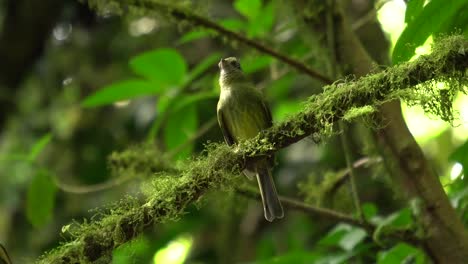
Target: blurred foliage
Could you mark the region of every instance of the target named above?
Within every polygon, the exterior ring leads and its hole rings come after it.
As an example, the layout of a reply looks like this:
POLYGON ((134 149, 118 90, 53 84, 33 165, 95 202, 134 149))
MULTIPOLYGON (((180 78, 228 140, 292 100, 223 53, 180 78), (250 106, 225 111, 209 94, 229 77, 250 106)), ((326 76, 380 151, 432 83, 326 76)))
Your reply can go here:
POLYGON ((460 31, 467 32, 468 16, 465 11, 468 7, 468 2, 465 0, 455 0, 451 2, 451 5, 447 6, 445 0, 431 0, 423 7, 424 1, 416 0, 409 1, 405 17, 406 27, 400 36, 393 50, 392 59, 393 63, 396 64, 409 60, 415 53, 416 47, 423 45, 430 35, 434 35, 434 37, 438 37, 442 34, 448 35, 460 31))
MULTIPOLYGON (((177 175, 177 171, 186 165, 210 179, 209 164, 193 158, 207 156, 203 150, 208 142, 222 142, 222 135, 216 126, 203 127, 216 117, 216 102, 219 92, 217 63, 221 57, 234 55, 240 58, 243 69, 265 94, 270 102, 275 122, 279 122, 302 109, 307 98, 322 91, 321 83, 295 71, 273 58, 217 35, 213 30, 190 26, 159 15, 137 14, 121 17, 113 2, 101 1, 97 12, 82 3, 66 0, 60 15, 45 41, 46 47, 30 67, 13 94, 0 93, 16 106, 3 114, 9 116, 0 133, 0 241, 7 246, 14 262, 31 262, 44 252, 56 247, 63 238, 68 239, 79 233, 101 228, 86 222, 96 218, 111 217, 130 212, 134 202, 149 197, 170 204, 164 195, 178 189, 166 177, 188 187, 188 192, 196 190, 189 175, 177 175), (106 212, 89 210, 96 207, 111 208, 106 212), (107 205, 120 200, 116 207, 107 205), (92 191, 103 184, 107 187, 92 191)), ((372 233, 346 223, 335 223, 287 209, 285 220, 269 223, 264 221, 260 204, 227 189, 221 189, 223 177, 211 182, 220 191, 211 193, 184 212, 171 214, 135 240, 114 250, 112 263, 155 263, 156 256, 182 256, 173 263, 364 263, 428 263, 427 257, 421 249, 400 241, 382 241, 387 233, 411 230, 419 234, 416 200, 410 208, 393 190, 387 175, 372 164, 355 170, 365 219, 379 227, 372 233)), ((321 41, 320 36, 308 36, 298 14, 288 4, 278 0, 237 0, 232 1, 181 1, 177 3, 212 19, 224 27, 266 44, 310 66, 325 71, 319 48, 312 46, 321 41)), ((346 165, 338 137, 334 136, 325 143, 318 145, 307 139, 279 152, 274 173, 280 194, 354 215, 345 172, 346 165)), ((468 34, 468 0, 457 0, 448 5, 444 0, 410 0, 407 5, 405 17, 406 27, 393 49, 393 64, 410 60, 418 47, 431 36, 435 38, 455 32, 468 34)), ((422 146, 428 159, 441 177, 446 192, 464 223, 468 226, 468 186, 466 170, 468 166, 468 143, 453 139, 451 127, 422 146), (464 168, 458 175, 451 176, 455 162, 464 168)), ((367 156, 361 124, 354 123, 347 133, 353 147, 353 158, 367 156)), ((351 13, 364 8, 373 13, 372 1, 349 8, 351 13)), ((0 5, 0 24, 9 11, 5 5, 0 5)), ((371 113, 374 108, 355 109, 355 115, 371 113)), ((366 38, 376 42, 385 42, 370 31, 366 38)), ((303 10, 309 18, 320 19, 308 10, 303 10)), ((188 193, 188 202, 197 194, 188 193)), ((433 96, 424 91, 422 98, 433 96)))

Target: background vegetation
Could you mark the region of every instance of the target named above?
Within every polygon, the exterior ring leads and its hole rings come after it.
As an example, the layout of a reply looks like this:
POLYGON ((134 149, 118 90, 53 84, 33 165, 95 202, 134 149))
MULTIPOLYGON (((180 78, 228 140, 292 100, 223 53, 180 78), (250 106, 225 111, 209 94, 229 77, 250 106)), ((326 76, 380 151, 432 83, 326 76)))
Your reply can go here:
POLYGON ((468 167, 467 110, 462 107, 468 99, 460 91, 467 91, 467 64, 468 0, 453 0, 449 6, 444 0, 376 1, 284 1, 277 0, 191 1, 137 0, 130 1, 6 0, 0 6, 0 241, 7 248, 14 263, 31 263, 41 258, 42 263, 442 263, 461 263, 468 252, 468 183, 464 171, 468 167), (244 70, 269 100, 277 127, 259 139, 242 146, 241 155, 224 146, 211 143, 223 141, 216 119, 216 104, 219 91, 217 62, 227 56, 238 56, 244 70), (275 180, 285 208, 285 218, 271 223, 265 221, 254 183, 238 175, 238 166, 244 157, 251 158, 268 152, 276 152, 275 180), (404 122, 394 98, 403 98, 404 122), (431 42, 439 48, 431 52, 431 42))

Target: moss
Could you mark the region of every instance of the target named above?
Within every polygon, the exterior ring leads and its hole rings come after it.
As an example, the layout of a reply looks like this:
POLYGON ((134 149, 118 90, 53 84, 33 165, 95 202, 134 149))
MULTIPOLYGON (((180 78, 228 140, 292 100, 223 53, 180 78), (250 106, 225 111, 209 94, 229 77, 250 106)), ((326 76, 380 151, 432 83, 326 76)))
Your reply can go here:
POLYGON ((348 120, 352 120, 358 117, 365 116, 375 112, 377 110, 371 106, 364 106, 362 107, 356 108, 352 108, 346 112, 343 116, 343 120, 350 121, 348 120))
MULTIPOLYGON (((179 168, 172 168, 172 172, 178 173, 159 172, 156 176, 143 183, 143 192, 146 196, 143 202, 135 198, 127 197, 103 210, 98 211, 92 221, 70 226, 66 229, 72 237, 72 241, 51 252, 42 258, 38 263, 84 263, 98 261, 101 256, 108 256, 114 248, 138 236, 147 227, 156 222, 162 222, 175 220, 182 216, 187 205, 198 200, 209 189, 219 189, 230 185, 230 181, 236 179, 231 172, 240 173, 236 165, 239 161, 239 156, 233 153, 232 149, 223 144, 211 144, 206 147, 206 155, 181 164, 179 168), (77 257, 71 259, 70 254, 77 257)), ((161 167, 157 156, 152 156, 152 163, 147 159, 156 152, 143 145, 133 147, 121 153, 112 153, 110 165, 112 170, 121 173, 128 172, 136 175, 143 174, 155 175, 152 170, 161 167)))
POLYGON ((344 118, 349 121, 371 113, 381 105, 386 102, 399 99, 406 101, 409 105, 420 105, 428 115, 436 116, 445 121, 452 122, 455 118, 452 107, 452 103, 458 92, 466 93, 468 81, 465 71, 459 70, 468 67, 467 56, 457 56, 468 51, 467 42, 462 36, 451 36, 434 45, 432 54, 423 56, 414 61, 389 68, 382 72, 372 74, 351 82, 347 80, 324 87, 324 93, 309 98, 305 112, 313 113, 317 122, 318 133, 322 135, 329 135, 333 124, 337 118, 344 118), (441 90, 441 83, 445 84, 441 90))

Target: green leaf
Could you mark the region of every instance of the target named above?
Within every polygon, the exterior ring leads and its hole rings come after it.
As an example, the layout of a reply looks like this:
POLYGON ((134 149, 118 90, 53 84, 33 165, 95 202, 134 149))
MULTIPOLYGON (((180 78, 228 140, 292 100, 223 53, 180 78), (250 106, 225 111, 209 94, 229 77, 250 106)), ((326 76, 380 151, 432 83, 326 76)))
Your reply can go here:
POLYGON ((159 115, 163 114, 170 105, 172 101, 177 100, 174 98, 178 95, 174 95, 170 93, 165 93, 160 96, 157 101, 156 108, 158 115, 159 115))
POLYGON ((459 162, 463 167, 463 171, 464 175, 468 175, 468 139, 465 143, 455 149, 455 151, 449 156, 449 160, 459 162))
POLYGON ((251 37, 255 37, 259 36, 261 37, 265 36, 269 34, 274 23, 275 14, 274 3, 275 2, 271 1, 265 7, 261 9, 261 15, 255 17, 254 20, 249 23, 248 32, 248 36, 251 37))
POLYGON ((462 201, 467 199, 468 197, 468 187, 467 187, 463 189, 462 190, 451 193, 450 194, 450 200, 453 207, 459 209, 462 201))
POLYGON ((354 249, 356 245, 357 245, 362 242, 367 235, 366 231, 361 228, 353 227, 352 228, 352 229, 347 232, 341 239, 339 243, 340 247, 347 251, 350 251, 354 249))
POLYGON ((221 26, 222 26, 227 29, 238 32, 244 30, 247 26, 247 25, 244 21, 237 19, 224 19, 219 22, 221 26))
POLYGON ((261 0, 237 0, 234 2, 234 6, 236 10, 250 20, 254 20, 259 14, 261 10, 262 2, 261 0))
MULTIPOLYGON (((113 250, 112 255, 112 264, 120 264, 141 263, 148 263, 147 260, 149 256, 147 256, 149 251, 151 251, 150 242, 145 236, 140 236, 134 239, 129 242, 124 244, 113 250)), ((154 256, 154 250, 153 253, 154 256)))
POLYGON ((362 228, 354 227, 347 224, 338 224, 323 238, 319 241, 319 245, 324 246, 338 246, 347 251, 353 250, 357 245, 363 241, 367 234, 362 228))
POLYGON ((337 224, 332 230, 328 232, 326 236, 321 239, 318 243, 319 245, 324 246, 338 246, 342 238, 351 230, 351 226, 347 224, 337 224))
POLYGON ((364 218, 368 221, 370 221, 373 217, 377 215, 378 210, 374 203, 365 203, 362 205, 362 209, 364 216, 364 218))
POLYGON ((253 56, 251 57, 247 57, 240 60, 241 66, 242 64, 242 69, 246 74, 250 74, 252 73, 268 67, 271 63, 273 59, 269 56, 253 56))
POLYGON ((373 239, 378 242, 382 236, 387 235, 385 234, 390 234, 396 231, 402 231, 414 229, 414 222, 412 214, 410 208, 406 208, 394 213, 383 219, 382 219, 377 223, 378 225, 373 235, 373 239))
POLYGON ((177 102, 177 103, 171 110, 172 112, 181 111, 186 107, 190 105, 198 103, 200 101, 218 98, 218 93, 211 91, 207 91, 209 92, 201 92, 191 95, 186 96, 188 95, 178 97, 177 102))
MULTIPOLYGON (((185 107, 179 109, 181 110, 175 112, 171 112, 170 117, 169 117, 164 130, 164 139, 167 149, 171 150, 177 147, 182 144, 186 143, 189 138, 195 133, 198 126, 198 121, 196 107, 193 103, 185 107)), ((176 159, 183 159, 188 157, 192 152, 194 145, 189 145, 177 154, 176 159)))
POLYGON ((421 264, 425 262, 424 260, 425 258, 420 250, 409 245, 405 243, 399 243, 391 249, 387 251, 378 253, 378 258, 377 264, 388 264, 403 263, 401 264, 408 263, 421 264))
POLYGON ((50 133, 48 133, 43 136, 34 144, 29 153, 28 156, 27 160, 31 161, 31 162, 36 160, 39 155, 42 151, 52 139, 52 134, 50 133))
POLYGON ((130 79, 111 84, 97 91, 93 94, 87 97, 82 101, 81 105, 84 107, 93 107, 110 104, 120 101, 127 100, 142 96, 153 95, 157 94, 161 92, 161 86, 156 84, 145 81, 133 79, 130 79))
POLYGON ((346 261, 355 255, 355 253, 353 252, 342 252, 338 253, 330 253, 314 262, 314 264, 345 264, 349 263, 346 261))
POLYGON ((413 223, 413 219, 410 208, 405 208, 401 210, 392 214, 385 219, 383 225, 390 225, 397 228, 406 228, 410 227, 413 223))
POLYGON ((214 53, 209 56, 205 58, 192 69, 188 75, 187 82, 189 83, 191 82, 198 77, 204 72, 208 69, 215 66, 217 62, 221 60, 221 54, 219 53, 214 53))
POLYGON ((410 23, 413 19, 419 15, 419 14, 423 9, 425 0, 410 0, 407 4, 405 15, 405 23, 410 23))
POLYGON ((466 4, 466 0, 452 0, 448 5, 446 0, 432 0, 426 5, 416 18, 413 19, 406 27, 400 36, 395 45, 392 56, 393 64, 396 64, 407 61, 414 55, 416 47, 417 47, 423 44, 431 34, 435 34, 439 32, 443 25, 450 22, 458 12, 466 4))
POLYGON ((283 100, 283 98, 288 96, 292 89, 291 88, 293 85, 293 81, 297 78, 297 74, 288 73, 280 78, 276 80, 275 80, 270 84, 266 90, 266 93, 273 99, 283 100))
POLYGON ((152 125, 149 133, 148 134, 148 138, 150 142, 156 137, 159 130, 161 126, 163 121, 162 117, 168 110, 168 114, 173 113, 171 112, 179 111, 183 108, 191 104, 197 103, 202 100, 216 98, 218 97, 219 93, 214 91, 210 91, 208 92, 203 92, 188 96, 179 96, 175 97, 170 95, 165 94, 159 98, 157 105, 158 116, 152 125), (178 102, 170 107, 172 101, 178 102))
POLYGON ((43 226, 51 219, 55 203, 56 187, 53 180, 51 176, 47 171, 43 170, 39 170, 28 187, 26 205, 26 214, 27 218, 32 225, 37 228, 43 226))
POLYGON ((448 22, 443 24, 439 31, 441 33, 446 35, 453 34, 457 34, 464 33, 465 36, 468 37, 468 1, 466 1, 465 5, 458 9, 456 13, 448 22))
POLYGON ((187 70, 187 66, 184 58, 174 49, 159 49, 141 54, 133 58, 129 63, 132 70, 137 74, 153 82, 161 84, 164 86, 176 86, 183 83, 187 70))
POLYGON ((148 142, 154 142, 154 139, 156 139, 161 126, 162 126, 164 119, 163 117, 166 110, 169 106, 171 101, 175 99, 173 95, 164 94, 159 97, 157 102, 156 104, 157 116, 155 120, 153 122, 147 136, 148 142))
POLYGON ((177 42, 178 45, 185 44, 193 41, 196 40, 207 37, 211 34, 210 33, 208 30, 200 29, 202 30, 198 29, 189 32, 183 35, 177 42))
POLYGON ((263 33, 268 33, 272 28, 274 24, 275 18, 275 2, 271 1, 263 8, 261 16, 258 16, 262 19, 257 19, 257 23, 262 26, 261 27, 263 33))

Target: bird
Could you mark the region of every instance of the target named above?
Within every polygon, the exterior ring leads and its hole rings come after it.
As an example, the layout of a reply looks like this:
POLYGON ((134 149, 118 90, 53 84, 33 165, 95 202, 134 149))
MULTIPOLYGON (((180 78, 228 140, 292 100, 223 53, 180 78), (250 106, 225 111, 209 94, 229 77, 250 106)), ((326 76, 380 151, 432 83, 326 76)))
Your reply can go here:
MULTIPOLYGON (((220 69, 220 75, 219 79, 220 89, 220 94, 217 106, 217 116, 218 122, 226 143, 229 145, 234 145, 246 140, 253 138, 260 132, 272 126, 272 119, 270 110, 260 91, 248 80, 241 67, 239 60, 235 57, 222 58, 218 65, 220 69)), ((283 218, 284 214, 283 208, 279 200, 277 192, 272 176, 271 172, 273 156, 260 159, 253 162, 247 163, 243 172, 250 179, 256 176, 262 200, 265 219, 271 222, 276 219, 283 218)))

